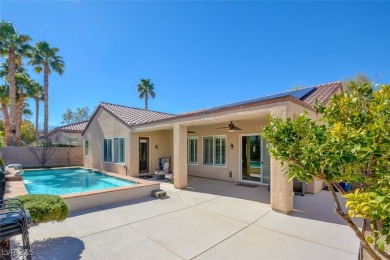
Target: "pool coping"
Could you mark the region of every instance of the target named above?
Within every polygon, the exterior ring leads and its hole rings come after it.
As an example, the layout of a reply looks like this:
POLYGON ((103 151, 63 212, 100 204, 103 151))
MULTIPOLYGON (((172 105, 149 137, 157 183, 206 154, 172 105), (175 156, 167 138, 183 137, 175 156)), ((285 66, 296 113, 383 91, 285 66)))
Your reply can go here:
MULTIPOLYGON (((89 208, 96 206, 100 206, 105 205, 111 203, 127 201, 143 197, 151 196, 151 191, 160 188, 160 183, 154 181, 146 180, 134 177, 122 175, 98 169, 90 168, 80 166, 76 167, 74 166, 72 167, 59 167, 47 168, 25 169, 30 171, 50 169, 54 170, 57 169, 82 169, 94 171, 116 178, 124 180, 131 181, 137 183, 137 185, 133 185, 120 187, 110 188, 99 190, 82 192, 60 195, 67 203, 70 211, 74 211, 89 208), (97 201, 93 202, 94 199, 98 199, 99 196, 101 199, 106 200, 108 203, 99 204, 97 201), (82 203, 81 199, 88 199, 88 203, 82 203), (130 194, 137 190, 140 191, 139 194, 130 194), (106 195, 109 199, 100 197, 106 195), (120 196, 127 196, 123 197, 120 196)), ((25 195, 29 194, 26 189, 23 180, 21 182, 23 187, 25 191, 25 195)), ((12 196, 12 188, 10 193, 6 193, 8 198, 14 197, 16 196, 12 196)), ((22 195, 20 191, 17 196, 22 195)), ((14 185, 10 184, 11 188, 14 185)))

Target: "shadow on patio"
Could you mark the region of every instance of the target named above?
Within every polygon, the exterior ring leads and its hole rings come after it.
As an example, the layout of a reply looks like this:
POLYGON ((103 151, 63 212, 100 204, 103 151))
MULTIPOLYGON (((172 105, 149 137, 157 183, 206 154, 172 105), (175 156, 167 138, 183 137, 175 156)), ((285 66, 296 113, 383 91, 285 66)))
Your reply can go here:
MULTIPOLYGON (((258 202, 270 205, 270 193, 267 189, 267 186, 257 186, 252 187, 238 186, 238 183, 191 176, 189 176, 188 183, 188 187, 183 190, 190 191, 223 196, 247 200, 258 202)), ((306 194, 303 196, 294 196, 294 210, 288 215, 296 217, 311 219, 326 222, 345 225, 347 224, 338 216, 334 212, 334 204, 331 195, 328 191, 323 190, 316 194, 306 194)), ((165 183, 164 179, 160 182, 165 183)))

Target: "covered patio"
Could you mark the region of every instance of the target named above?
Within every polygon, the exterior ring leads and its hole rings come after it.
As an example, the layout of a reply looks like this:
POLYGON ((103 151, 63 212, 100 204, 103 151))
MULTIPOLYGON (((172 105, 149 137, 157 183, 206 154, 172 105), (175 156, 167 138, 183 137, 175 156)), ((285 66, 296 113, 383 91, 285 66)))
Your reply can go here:
POLYGON ((171 183, 161 182, 161 188, 167 191, 168 198, 162 199, 149 198, 101 207, 73 213, 67 220, 61 223, 46 223, 30 228, 30 236, 36 259, 104 259, 108 258, 115 259, 321 259, 357 259, 359 243, 352 231, 339 220, 330 210, 333 204, 327 191, 321 191, 318 195, 294 196, 295 207, 290 215, 279 214, 272 211, 269 205, 269 192, 262 186, 251 188, 239 186, 235 183, 189 176, 186 189, 176 189, 171 183))
MULTIPOLYGON (((293 208, 293 187, 279 161, 272 159, 268 153, 265 141, 261 136, 262 127, 268 124, 267 116, 271 115, 286 119, 293 118, 304 111, 308 111, 311 117, 317 116, 313 108, 290 96, 286 96, 269 101, 263 101, 241 105, 219 107, 205 111, 197 111, 158 121, 135 125, 130 128, 130 143, 140 145, 131 145, 130 151, 132 155, 130 165, 136 165, 149 164, 147 171, 151 172, 158 167, 158 157, 171 157, 171 169, 174 173, 174 187, 182 190, 188 186, 188 176, 195 176, 257 185, 270 186, 271 193, 269 202, 273 210, 289 214, 293 208), (229 124, 235 125, 231 130, 229 124), (147 160, 146 164, 140 160, 147 160), (147 141, 149 145, 143 145, 147 141)), ((134 166, 130 171, 130 176, 138 176, 142 169, 134 166)), ((313 193, 318 192, 321 187, 321 183, 312 189, 313 193)))

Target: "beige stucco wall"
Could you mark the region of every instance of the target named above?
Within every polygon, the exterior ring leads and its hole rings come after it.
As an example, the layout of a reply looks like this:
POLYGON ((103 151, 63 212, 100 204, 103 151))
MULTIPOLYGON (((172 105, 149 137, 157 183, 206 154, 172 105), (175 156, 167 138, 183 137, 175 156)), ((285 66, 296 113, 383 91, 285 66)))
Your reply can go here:
POLYGON ((132 133, 127 125, 126 125, 103 109, 100 109, 92 121, 84 134, 84 140, 89 140, 89 152, 88 156, 84 156, 84 166, 121 174, 126 176, 125 164, 127 167, 127 175, 137 177, 139 176, 139 137, 149 137, 149 170, 152 174, 158 167, 160 157, 172 157, 173 145, 172 139, 173 135, 171 130, 158 131, 152 132, 132 133), (121 137, 125 138, 125 163, 107 163, 103 161, 103 140, 106 138, 114 138, 117 137, 121 137), (156 144, 159 148, 155 148, 156 144))
POLYGON ((130 161, 130 130, 126 125, 106 111, 101 108, 91 122, 89 126, 83 136, 84 140, 89 140, 89 149, 88 156, 84 156, 84 166, 121 174, 126 175, 125 165, 129 167, 130 161), (116 163, 107 163, 103 161, 104 143, 104 138, 119 138, 122 137, 125 139, 125 163, 118 164, 116 163))
POLYGON ((231 133, 226 129, 219 129, 215 126, 191 127, 191 131, 197 132, 193 134, 189 132, 188 137, 198 137, 198 165, 188 165, 188 174, 190 175, 210 178, 238 182, 240 178, 241 157, 240 152, 240 139, 242 135, 253 134, 257 134, 261 133, 261 127, 267 124, 267 120, 264 115, 257 118, 250 121, 252 122, 243 122, 235 121, 235 124, 242 129, 231 133), (203 137, 210 136, 217 136, 215 135, 226 136, 226 166, 223 167, 203 165, 203 137), (231 180, 228 176, 229 171, 232 171, 233 178, 231 180), (230 149, 231 144, 233 144, 233 149, 230 149))
POLYGON ((173 169, 173 135, 172 130, 162 130, 160 131, 136 133, 132 132, 131 135, 130 159, 129 171, 129 175, 135 177, 139 176, 139 137, 149 137, 149 172, 152 173, 159 167, 159 158, 164 157, 171 157, 171 163, 170 168, 173 169), (156 144, 159 148, 155 149, 156 144))
MULTIPOLYGON (((42 153, 45 148, 39 147, 2 147, 2 158, 6 164, 21 164, 25 168, 42 167, 40 160, 38 160, 33 151, 35 151, 38 157, 42 159, 42 153)), ((48 158, 44 166, 47 167, 75 166, 79 166, 83 165, 83 151, 82 147, 48 147, 46 153, 48 158), (70 160, 70 166, 68 160, 68 156, 70 160)))

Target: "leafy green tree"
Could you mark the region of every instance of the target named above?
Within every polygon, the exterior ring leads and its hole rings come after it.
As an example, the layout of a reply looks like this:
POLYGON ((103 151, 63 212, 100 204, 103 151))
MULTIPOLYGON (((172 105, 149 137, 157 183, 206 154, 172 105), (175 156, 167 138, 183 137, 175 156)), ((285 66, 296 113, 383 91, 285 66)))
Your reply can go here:
POLYGON ((22 124, 21 125, 21 141, 26 145, 33 143, 35 140, 35 128, 32 122, 28 120, 23 120, 22 124))
POLYGON ((10 138, 12 146, 16 146, 17 142, 16 137, 16 120, 17 115, 16 94, 16 87, 15 72, 16 64, 21 64, 22 58, 27 56, 31 47, 29 43, 32 39, 28 36, 19 34, 15 28, 11 23, 2 20, 0 23, 0 55, 3 57, 7 57, 9 61, 8 72, 9 91, 10 121, 10 138))
POLYGON ((363 73, 358 73, 351 79, 343 81, 343 87, 344 91, 349 91, 351 87, 351 84, 369 84, 371 81, 368 76, 363 73))
POLYGON ((141 79, 141 81, 137 86, 137 92, 139 92, 139 98, 142 99, 144 98, 145 100, 145 109, 148 110, 148 106, 149 94, 153 99, 155 96, 154 87, 154 83, 150 83, 150 79, 141 79))
POLYGON ((89 107, 87 105, 86 107, 76 108, 76 111, 72 111, 72 110, 68 108, 66 112, 63 114, 62 115, 62 120, 61 124, 69 124, 76 123, 88 120, 91 116, 91 111, 89 107))
POLYGON ((61 75, 64 73, 65 64, 62 57, 58 55, 59 49, 54 47, 50 47, 49 43, 44 41, 40 41, 35 44, 29 64, 35 66, 35 70, 37 74, 43 72, 44 76, 44 130, 45 142, 48 138, 48 131, 49 109, 49 96, 48 92, 49 86, 49 76, 53 71, 61 75))
POLYGON ((370 256, 377 260, 383 257, 389 259, 390 255, 385 251, 385 245, 390 243, 390 108, 390 85, 383 85, 376 91, 371 83, 362 83, 350 82, 348 92, 333 95, 328 105, 318 105, 318 112, 322 114, 321 126, 307 117, 307 114, 302 114, 294 121, 290 119, 284 120, 271 116, 269 118, 270 124, 264 128, 263 135, 267 141, 270 154, 276 159, 280 160, 287 168, 290 179, 297 178, 307 181, 311 181, 315 178, 322 180, 329 189, 335 203, 335 213, 341 217, 353 230, 370 256), (357 187, 353 192, 346 194, 339 184, 342 181, 353 182, 357 187), (364 222, 363 230, 358 229, 352 218, 362 218, 364 222), (336 190, 344 195, 347 211, 342 208, 341 202, 336 194, 336 190))

